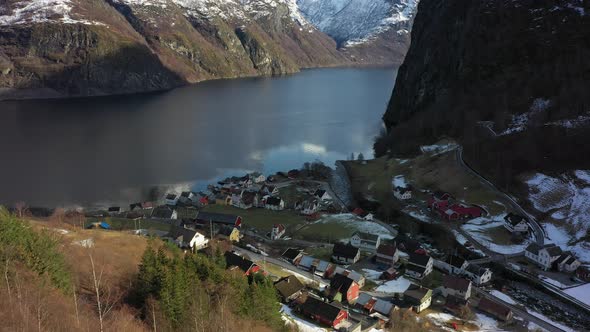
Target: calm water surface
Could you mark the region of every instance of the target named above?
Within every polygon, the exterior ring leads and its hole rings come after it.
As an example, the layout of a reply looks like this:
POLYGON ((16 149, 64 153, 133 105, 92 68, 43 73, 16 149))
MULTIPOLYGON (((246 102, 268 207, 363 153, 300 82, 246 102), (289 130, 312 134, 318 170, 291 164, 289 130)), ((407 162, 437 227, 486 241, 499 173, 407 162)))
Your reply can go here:
POLYGON ((336 160, 347 158, 353 152, 371 156, 372 141, 381 126, 381 118, 392 90, 397 70, 378 68, 367 69, 339 68, 306 70, 299 74, 284 77, 213 81, 158 94, 48 101, 0 102, 0 204, 24 201, 30 204, 51 206, 60 204, 123 203, 141 199, 148 187, 155 185, 200 188, 216 178, 256 170, 268 173, 300 167, 304 162, 319 159, 331 167, 336 160))

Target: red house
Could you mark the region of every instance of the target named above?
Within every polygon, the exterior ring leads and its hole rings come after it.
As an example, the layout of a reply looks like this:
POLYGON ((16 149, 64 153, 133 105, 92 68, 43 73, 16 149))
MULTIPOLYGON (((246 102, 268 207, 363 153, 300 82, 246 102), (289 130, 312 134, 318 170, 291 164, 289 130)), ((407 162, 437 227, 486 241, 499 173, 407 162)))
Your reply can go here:
POLYGON ((308 296, 305 302, 299 306, 299 310, 302 314, 319 323, 336 329, 342 322, 348 318, 348 313, 340 307, 323 301, 310 296, 308 296))
POLYGON ((254 273, 261 273, 263 272, 258 265, 247 259, 234 253, 234 252, 227 251, 225 254, 226 265, 229 270, 233 270, 238 269, 240 270, 247 276, 254 273))
POLYGON ((349 277, 339 273, 335 274, 330 283, 329 292, 329 297, 336 301, 352 303, 358 299, 360 291, 359 284, 349 277))

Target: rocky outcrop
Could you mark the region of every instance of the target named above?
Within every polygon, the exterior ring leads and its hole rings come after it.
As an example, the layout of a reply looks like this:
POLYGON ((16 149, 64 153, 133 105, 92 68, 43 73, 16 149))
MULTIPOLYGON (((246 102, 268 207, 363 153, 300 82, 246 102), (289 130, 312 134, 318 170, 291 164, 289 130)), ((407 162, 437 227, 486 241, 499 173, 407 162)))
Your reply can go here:
POLYGON ((590 137, 590 96, 587 92, 590 85, 590 31, 590 9, 587 2, 575 0, 558 0, 544 1, 464 0, 450 1, 422 0, 413 27, 411 45, 407 56, 399 71, 391 100, 384 118, 389 133, 380 138, 375 147, 381 155, 389 148, 396 152, 409 153, 416 151, 419 144, 430 142, 446 135, 459 139, 465 146, 465 157, 470 164, 503 186, 508 187, 518 175, 533 170, 542 170, 550 173, 590 167, 590 160, 579 156, 590 152, 590 145, 586 143, 590 137))

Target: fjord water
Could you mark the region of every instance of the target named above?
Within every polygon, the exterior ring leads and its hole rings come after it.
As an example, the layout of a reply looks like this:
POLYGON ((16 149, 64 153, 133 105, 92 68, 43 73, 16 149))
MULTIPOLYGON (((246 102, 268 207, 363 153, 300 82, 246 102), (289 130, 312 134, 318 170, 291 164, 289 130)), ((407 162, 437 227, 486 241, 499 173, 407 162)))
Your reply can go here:
POLYGON ((104 203, 124 203, 141 199, 152 185, 201 189, 207 182, 226 175, 243 175, 245 171, 260 171, 267 173, 298 168, 306 161, 320 160, 331 166, 337 161, 361 152, 370 158, 373 139, 382 126, 381 119, 392 90, 397 70, 393 68, 335 68, 306 70, 293 76, 212 81, 155 94, 60 100, 0 102, 0 161, 0 202, 5 204, 20 201, 43 206, 104 203))

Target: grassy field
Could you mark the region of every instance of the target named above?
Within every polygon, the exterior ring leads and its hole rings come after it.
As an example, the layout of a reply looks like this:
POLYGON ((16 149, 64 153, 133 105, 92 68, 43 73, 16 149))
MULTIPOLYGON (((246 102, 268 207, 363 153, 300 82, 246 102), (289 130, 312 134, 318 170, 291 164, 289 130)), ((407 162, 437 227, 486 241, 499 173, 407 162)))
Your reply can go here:
POLYGON ((211 212, 231 214, 242 216, 245 227, 253 227, 261 231, 266 231, 270 232, 273 224, 278 223, 284 224, 287 228, 287 234, 291 234, 292 229, 299 225, 305 224, 306 222, 305 218, 289 210, 281 211, 272 211, 258 208, 248 209, 250 210, 239 209, 232 206, 218 205, 209 205, 203 209, 204 211, 211 212))
POLYGON ((318 259, 327 260, 325 261, 330 261, 332 253, 332 248, 330 247, 316 247, 312 248, 307 248, 304 250, 306 254, 314 257, 318 259))

